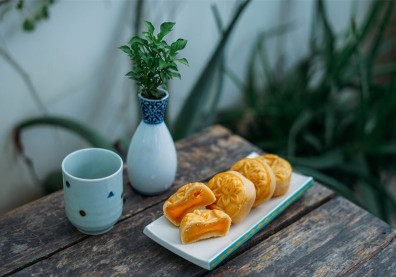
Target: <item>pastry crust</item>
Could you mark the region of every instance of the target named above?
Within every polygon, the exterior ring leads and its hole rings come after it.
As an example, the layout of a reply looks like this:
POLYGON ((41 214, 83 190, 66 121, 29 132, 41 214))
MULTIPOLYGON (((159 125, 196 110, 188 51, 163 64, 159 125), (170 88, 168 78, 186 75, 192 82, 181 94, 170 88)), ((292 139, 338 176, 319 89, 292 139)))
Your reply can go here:
POLYGON ((191 183, 183 186, 166 201, 163 206, 163 210, 164 214, 174 225, 179 226, 185 214, 197 209, 204 207, 212 203, 216 200, 214 193, 203 183, 191 183))
POLYGON ((242 221, 249 213, 255 201, 256 193, 253 183, 236 171, 229 171, 227 172, 223 172, 216 175, 209 181, 208 186, 216 196, 216 201, 207 207, 210 209, 218 209, 223 211, 229 215, 233 224, 242 221))
POLYGON ((185 244, 191 243, 196 241, 213 237, 224 236, 228 233, 231 223, 231 218, 227 214, 220 210, 215 209, 213 210, 200 210, 198 209, 186 214, 180 224, 179 232, 181 241, 184 245, 185 244))
POLYGON ((230 170, 236 171, 240 173, 248 179, 254 184, 256 191, 256 197, 254 202, 253 207, 256 207, 260 205, 271 198, 274 193, 276 185, 276 181, 275 176, 272 169, 264 162, 260 160, 256 159, 248 158, 244 158, 232 166, 230 170))
POLYGON ((292 168, 289 162, 282 158, 276 155, 272 154, 267 154, 267 155, 256 157, 257 160, 263 161, 269 165, 272 169, 275 175, 276 179, 276 186, 275 191, 272 197, 276 197, 284 194, 288 191, 290 184, 291 176, 292 172, 292 168))

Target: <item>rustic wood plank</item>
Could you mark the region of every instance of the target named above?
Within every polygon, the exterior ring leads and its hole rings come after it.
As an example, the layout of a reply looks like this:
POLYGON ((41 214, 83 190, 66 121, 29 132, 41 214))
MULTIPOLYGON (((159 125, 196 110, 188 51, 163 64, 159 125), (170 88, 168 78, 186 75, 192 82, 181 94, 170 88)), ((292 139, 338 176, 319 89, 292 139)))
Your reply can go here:
POLYGON ((353 268, 343 276, 354 276, 358 277, 371 276, 376 276, 380 277, 385 276, 396 276, 396 237, 395 237, 388 245, 384 245, 384 248, 380 249, 379 253, 377 253, 372 257, 366 261, 362 264, 360 264, 355 268, 353 268))
MULTIPOLYGON (((150 275, 154 273, 160 276, 188 276, 205 274, 207 271, 181 258, 157 244, 143 234, 143 227, 162 215, 162 202, 144 211, 127 219, 115 226, 112 231, 102 236, 91 237, 27 268, 17 272, 17 275, 52 274, 61 276, 66 275, 78 276, 83 275, 89 275, 94 271, 96 275, 103 276, 123 275, 150 275)), ((320 185, 315 185, 278 217, 255 235, 251 240, 256 244, 261 240, 276 232, 300 218, 325 201, 331 199, 333 193, 320 185)), ((245 243, 237 251, 242 252, 250 248, 249 243, 245 243)))
MULTIPOLYGON (((65 216, 62 190, 12 211, 0 217, 0 275, 12 272, 22 268, 87 238, 87 236, 80 233, 71 225, 65 216)), ((205 180, 209 178, 216 173, 230 167, 232 163, 253 151, 259 151, 256 147, 239 137, 231 134, 228 130, 220 126, 214 126, 176 143, 178 154, 178 169, 175 182, 168 192, 158 196, 150 197, 144 197, 134 192, 128 184, 126 173, 124 176, 124 206, 121 221, 134 215, 145 209, 163 201, 179 187, 187 182, 205 180)))
POLYGON ((368 258, 385 244, 389 244, 394 238, 395 234, 391 227, 355 205, 338 196, 324 205, 308 214, 293 224, 270 237, 266 240, 235 258, 226 264, 216 269, 208 275, 213 276, 232 275, 239 276, 334 276, 343 275, 356 265, 368 258))

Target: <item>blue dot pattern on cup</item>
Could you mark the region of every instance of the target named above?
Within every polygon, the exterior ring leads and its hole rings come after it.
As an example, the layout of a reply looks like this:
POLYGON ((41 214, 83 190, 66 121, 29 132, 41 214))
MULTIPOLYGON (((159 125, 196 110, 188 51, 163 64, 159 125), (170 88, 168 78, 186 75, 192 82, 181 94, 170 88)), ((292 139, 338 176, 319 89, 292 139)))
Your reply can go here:
POLYGON ((114 193, 111 191, 108 196, 107 198, 110 198, 114 196, 114 193))
POLYGON ((123 192, 121 195, 121 199, 123 199, 123 192))
POLYGON ((70 188, 70 184, 67 180, 66 183, 67 188, 70 188))

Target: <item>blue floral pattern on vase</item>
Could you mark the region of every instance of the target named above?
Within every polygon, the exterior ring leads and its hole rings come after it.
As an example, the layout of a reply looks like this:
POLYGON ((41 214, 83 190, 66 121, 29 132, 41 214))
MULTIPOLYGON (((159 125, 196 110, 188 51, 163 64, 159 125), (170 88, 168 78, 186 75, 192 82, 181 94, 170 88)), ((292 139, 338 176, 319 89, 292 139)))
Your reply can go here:
POLYGON ((166 94, 162 99, 156 100, 149 99, 145 98, 140 94, 139 93, 139 98, 142 112, 143 120, 146 124, 154 125, 162 123, 164 118, 164 115, 167 104, 169 94, 165 91, 164 91, 166 94))

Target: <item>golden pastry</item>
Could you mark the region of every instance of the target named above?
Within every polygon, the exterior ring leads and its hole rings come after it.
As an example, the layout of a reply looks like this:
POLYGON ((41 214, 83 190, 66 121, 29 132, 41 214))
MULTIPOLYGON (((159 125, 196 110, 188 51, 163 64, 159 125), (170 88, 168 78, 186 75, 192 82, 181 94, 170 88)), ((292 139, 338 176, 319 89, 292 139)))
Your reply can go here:
POLYGON ((163 206, 163 211, 165 215, 174 225, 179 226, 180 223, 184 215, 192 211, 206 206, 212 203, 216 200, 214 193, 203 183, 191 183, 183 186, 166 201, 163 206))
POLYGON ((275 175, 276 179, 276 186, 275 191, 273 195, 273 197, 279 196, 285 194, 289 188, 290 184, 291 176, 292 172, 292 168, 289 162, 278 156, 273 154, 267 154, 267 155, 256 157, 256 159, 263 161, 269 165, 272 169, 275 175))
POLYGON ((231 218, 227 214, 220 210, 215 209, 213 210, 201 210, 197 209, 192 212, 185 215, 181 221, 179 230, 181 242, 185 244, 191 243, 200 240, 213 237, 224 236, 228 233, 230 226, 231 222, 231 218))
POLYGON ((253 183, 236 171, 228 171, 216 175, 209 181, 208 186, 216 196, 216 201, 207 208, 212 209, 220 209, 229 215, 233 224, 242 221, 249 213, 255 201, 256 193, 253 183))
POLYGON ((256 197, 254 202, 253 207, 256 207, 263 203, 271 198, 274 193, 276 185, 276 181, 275 176, 272 169, 264 162, 260 160, 256 159, 249 158, 245 158, 235 163, 231 168, 232 171, 236 171, 240 173, 248 179, 254 184, 256 191, 256 197))

